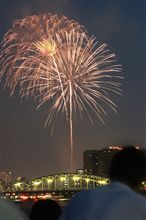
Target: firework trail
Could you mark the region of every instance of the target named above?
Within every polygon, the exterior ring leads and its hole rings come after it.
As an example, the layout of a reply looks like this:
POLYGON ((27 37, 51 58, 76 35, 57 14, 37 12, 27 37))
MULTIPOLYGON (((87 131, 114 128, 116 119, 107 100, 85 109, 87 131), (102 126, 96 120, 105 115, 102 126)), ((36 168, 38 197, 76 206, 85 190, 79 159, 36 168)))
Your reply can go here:
POLYGON ((95 38, 88 36, 85 28, 73 20, 69 20, 63 16, 59 18, 57 15, 51 15, 50 13, 39 16, 31 16, 21 20, 16 20, 10 30, 5 34, 0 55, 1 64, 0 79, 4 79, 5 86, 10 88, 11 96, 19 86, 20 96, 23 97, 33 96, 38 102, 38 108, 47 102, 50 102, 51 108, 50 106, 48 117, 46 121, 53 130, 57 116, 60 111, 64 114, 69 123, 70 131, 71 157, 71 167, 73 160, 73 119, 79 112, 81 120, 83 116, 83 112, 87 112, 86 113, 93 124, 92 113, 96 114, 97 118, 101 120, 104 123, 102 116, 108 114, 103 106, 107 105, 116 111, 117 107, 111 99, 109 95, 110 91, 121 95, 121 85, 118 81, 120 77, 121 66, 115 63, 115 54, 109 52, 106 44, 99 45, 95 38))

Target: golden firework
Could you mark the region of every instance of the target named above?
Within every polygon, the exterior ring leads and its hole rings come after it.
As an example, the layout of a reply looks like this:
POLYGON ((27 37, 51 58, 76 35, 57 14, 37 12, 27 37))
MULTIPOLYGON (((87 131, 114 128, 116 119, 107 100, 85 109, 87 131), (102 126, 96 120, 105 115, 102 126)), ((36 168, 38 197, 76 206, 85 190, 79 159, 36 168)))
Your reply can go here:
POLYGON ((13 26, 6 34, 2 43, 2 49, 0 54, 1 66, 0 77, 4 79, 5 85, 10 88, 12 95, 19 85, 20 96, 23 97, 34 96, 36 101, 38 99, 38 108, 47 102, 51 101, 48 116, 46 122, 54 128, 55 122, 59 111, 65 114, 66 119, 69 123, 70 131, 71 155, 71 163, 72 165, 73 145, 73 118, 79 113, 81 118, 83 118, 83 112, 87 112, 86 113, 93 124, 93 112, 104 124, 103 115, 107 115, 106 108, 106 104, 116 112, 117 106, 111 99, 110 92, 121 94, 121 83, 117 81, 121 78, 119 74, 121 70, 121 66, 115 63, 115 54, 109 52, 106 44, 101 44, 97 43, 95 38, 89 37, 86 32, 85 28, 73 20, 69 20, 63 16, 59 18, 57 15, 51 15, 50 13, 38 16, 32 16, 15 22, 13 26))

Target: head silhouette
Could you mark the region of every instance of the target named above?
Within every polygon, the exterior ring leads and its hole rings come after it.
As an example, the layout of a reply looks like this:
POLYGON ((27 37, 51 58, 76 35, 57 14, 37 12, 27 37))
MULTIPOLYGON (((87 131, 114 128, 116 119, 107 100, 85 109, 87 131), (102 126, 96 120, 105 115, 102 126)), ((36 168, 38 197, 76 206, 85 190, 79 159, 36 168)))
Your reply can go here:
POLYGON ((55 220, 59 219, 60 216, 62 212, 62 208, 60 206, 57 202, 53 200, 48 199, 46 200, 39 200, 36 202, 34 204, 31 210, 30 215, 30 220, 55 220))
POLYGON ((136 148, 132 146, 127 146, 129 147, 125 147, 117 153, 115 154, 111 163, 110 172, 109 171, 110 179, 113 181, 119 181, 124 183, 128 185, 132 188, 137 188, 146 178, 146 156, 141 150, 136 148))

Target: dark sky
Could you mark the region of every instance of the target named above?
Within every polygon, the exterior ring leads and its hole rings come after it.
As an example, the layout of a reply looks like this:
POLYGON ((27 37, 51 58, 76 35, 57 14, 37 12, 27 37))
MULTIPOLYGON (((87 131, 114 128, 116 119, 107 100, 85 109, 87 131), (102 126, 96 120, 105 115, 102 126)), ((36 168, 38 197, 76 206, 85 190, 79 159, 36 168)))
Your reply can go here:
MULTIPOLYGON (((108 44, 111 51, 116 53, 118 61, 123 67, 122 75, 124 76, 123 85, 123 96, 113 95, 113 100, 118 106, 118 114, 113 113, 110 109, 107 109, 108 115, 104 119, 106 125, 101 124, 97 119, 92 126, 85 115, 82 121, 77 120, 74 124, 74 170, 77 168, 82 168, 82 154, 84 149, 98 149, 115 144, 133 144, 146 147, 146 73, 145 69, 146 47, 145 23, 146 25, 145 12, 146 8, 145 1, 138 0, 136 1, 121 0, 123 1, 86 0, 82 1, 68 0, 48 1, 26 0, 13 1, 0 0, 0 38, 2 40, 5 33, 11 26, 14 20, 19 18, 23 18, 29 15, 51 12, 66 16, 70 19, 73 19, 85 26, 90 36, 94 35, 99 42, 108 44)), ((14 176, 23 176, 27 178, 37 177, 53 173, 68 172, 70 165, 70 153, 69 134, 68 127, 63 118, 58 118, 54 131, 53 136, 50 135, 50 129, 44 126, 45 120, 47 116, 47 108, 44 107, 37 111, 35 103, 31 99, 27 100, 22 100, 16 95, 9 98, 9 89, 3 89, 1 83, 0 92, 0 102, 1 106, 0 111, 0 170, 8 171, 11 170, 14 176)))

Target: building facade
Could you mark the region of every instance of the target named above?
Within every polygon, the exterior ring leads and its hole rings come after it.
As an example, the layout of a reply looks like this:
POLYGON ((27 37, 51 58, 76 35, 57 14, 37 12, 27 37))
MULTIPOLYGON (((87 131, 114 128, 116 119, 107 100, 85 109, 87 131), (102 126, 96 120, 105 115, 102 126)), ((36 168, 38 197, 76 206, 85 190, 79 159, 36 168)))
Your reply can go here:
POLYGON ((97 160, 98 150, 85 150, 83 153, 83 167, 84 173, 91 175, 97 175, 97 160))
POLYGON ((121 146, 109 146, 109 147, 102 149, 98 151, 97 160, 97 175, 101 177, 109 178, 109 172, 110 166, 112 159, 115 154, 116 153, 124 147, 121 146))
POLYGON ((109 176, 109 169, 111 161, 113 157, 116 152, 122 149, 122 146, 109 146, 109 147, 101 149, 102 150, 87 150, 83 152, 83 166, 84 172, 90 175, 96 175, 101 177, 108 178, 109 176))
MULTIPOLYGON (((115 145, 113 146, 109 146, 106 148, 105 148, 98 150, 87 150, 83 152, 83 165, 84 173, 86 173, 90 175, 96 175, 103 178, 109 178, 109 172, 110 166, 112 159, 115 154, 116 153, 120 150, 122 150, 124 146, 119 145, 115 145)), ((135 146, 136 148, 141 149, 146 155, 146 149, 135 146)))
POLYGON ((0 171, 0 191, 4 191, 5 188, 9 185, 10 185, 10 184, 12 181, 12 175, 11 171, 0 171))

